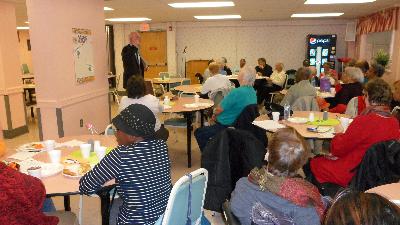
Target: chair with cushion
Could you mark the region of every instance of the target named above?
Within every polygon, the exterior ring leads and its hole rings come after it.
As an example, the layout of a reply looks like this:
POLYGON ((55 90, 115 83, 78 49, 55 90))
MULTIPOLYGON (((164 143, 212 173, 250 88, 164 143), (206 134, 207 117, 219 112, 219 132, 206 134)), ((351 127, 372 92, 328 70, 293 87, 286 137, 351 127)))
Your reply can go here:
POLYGON ((154 225, 175 225, 196 224, 200 224, 200 221, 204 222, 205 218, 203 214, 203 207, 208 178, 208 173, 206 169, 201 168, 194 171, 189 174, 182 177, 176 182, 172 189, 165 212, 157 221, 154 225))
POLYGON ((118 89, 121 75, 120 77, 120 74, 118 74, 116 78, 116 86, 109 89, 109 93, 113 96, 114 101, 116 101, 118 105, 120 104, 119 99, 120 95, 119 97, 118 89))
POLYGON ((27 64, 22 64, 21 67, 22 73, 25 74, 30 74, 30 72, 27 64))
POLYGON ((169 79, 170 77, 168 72, 159 72, 159 77, 162 79, 169 79))

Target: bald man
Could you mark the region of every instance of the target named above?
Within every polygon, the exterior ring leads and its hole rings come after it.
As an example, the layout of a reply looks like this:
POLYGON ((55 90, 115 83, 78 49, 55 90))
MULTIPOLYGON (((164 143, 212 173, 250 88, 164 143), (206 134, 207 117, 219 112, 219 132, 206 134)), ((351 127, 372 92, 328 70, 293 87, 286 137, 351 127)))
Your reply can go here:
POLYGON ((140 49, 140 38, 141 40, 139 33, 135 32, 133 32, 129 34, 129 41, 130 43, 124 47, 121 54, 122 56, 123 65, 124 69, 123 80, 123 87, 126 89, 128 79, 132 76, 140 76, 144 77, 144 71, 147 70, 147 66, 140 54, 139 47, 140 49))

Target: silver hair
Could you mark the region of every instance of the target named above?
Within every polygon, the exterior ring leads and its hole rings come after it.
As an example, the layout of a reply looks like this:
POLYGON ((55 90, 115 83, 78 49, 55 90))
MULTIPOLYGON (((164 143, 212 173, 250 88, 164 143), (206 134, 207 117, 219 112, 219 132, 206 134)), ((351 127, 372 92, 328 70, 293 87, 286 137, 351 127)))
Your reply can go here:
POLYGON ((354 80, 360 83, 363 83, 364 81, 364 76, 360 68, 354 67, 346 67, 345 70, 345 74, 350 77, 354 80))
POLYGON ((244 85, 253 86, 256 78, 256 73, 255 69, 249 66, 244 66, 241 70, 240 68, 239 75, 243 75, 243 81, 244 83, 240 85, 244 85))

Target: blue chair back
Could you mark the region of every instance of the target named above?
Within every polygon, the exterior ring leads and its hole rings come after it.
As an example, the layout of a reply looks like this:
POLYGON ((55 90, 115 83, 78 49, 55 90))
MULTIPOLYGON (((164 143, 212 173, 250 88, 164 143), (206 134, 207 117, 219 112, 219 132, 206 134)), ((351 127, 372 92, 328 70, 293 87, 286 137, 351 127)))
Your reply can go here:
POLYGON ((186 79, 182 81, 182 85, 190 85, 191 84, 191 80, 190 79, 186 79))
MULTIPOLYGON (((156 225, 185 225, 187 220, 188 205, 189 199, 189 176, 185 175, 178 180, 175 184, 172 190, 170 195, 165 213, 160 218, 156 223, 156 225)), ((203 207, 206 189, 208 178, 208 172, 205 168, 201 168, 191 173, 192 177, 191 192, 191 217, 192 224, 196 224, 196 221, 200 221, 202 217, 203 211, 203 207)))

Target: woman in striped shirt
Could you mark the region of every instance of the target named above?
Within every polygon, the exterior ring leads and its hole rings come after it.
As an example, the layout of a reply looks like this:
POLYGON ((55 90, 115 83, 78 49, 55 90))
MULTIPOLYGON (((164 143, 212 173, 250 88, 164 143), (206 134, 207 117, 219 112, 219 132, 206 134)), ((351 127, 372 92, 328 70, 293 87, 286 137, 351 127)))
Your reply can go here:
POLYGON ((117 224, 136 224, 151 225, 155 223, 160 216, 165 210, 169 196, 172 187, 170 173, 170 162, 166 143, 153 137, 156 120, 153 113, 146 106, 138 104, 132 104, 125 109, 111 121, 117 130, 115 135, 119 146, 113 150, 97 165, 80 180, 80 189, 81 193, 89 195, 94 193, 101 188, 103 184, 110 180, 115 179, 117 186, 117 191, 123 202, 120 208, 117 220, 117 224))

